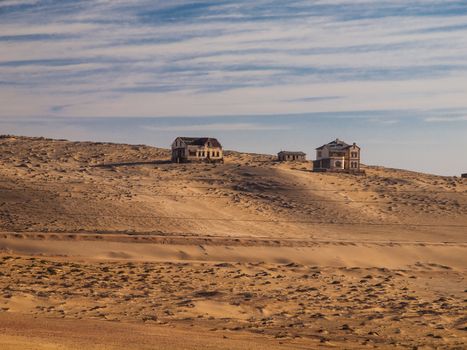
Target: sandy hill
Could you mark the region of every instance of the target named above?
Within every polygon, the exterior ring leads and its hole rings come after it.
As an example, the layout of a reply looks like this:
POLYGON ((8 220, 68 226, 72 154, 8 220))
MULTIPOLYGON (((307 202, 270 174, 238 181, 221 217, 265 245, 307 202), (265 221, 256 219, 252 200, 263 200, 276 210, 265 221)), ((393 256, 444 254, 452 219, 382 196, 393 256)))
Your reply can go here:
POLYGON ((72 233, 87 232, 140 233, 156 233, 160 235, 189 235, 234 236, 329 239, 327 238, 376 240, 381 239, 420 241, 460 241, 467 224, 467 182, 459 178, 437 176, 380 167, 366 167, 367 176, 311 173, 309 162, 282 164, 273 161, 273 156, 228 152, 224 164, 171 164, 169 150, 140 145, 81 142, 36 138, 3 136, 0 140, 0 226, 2 231, 72 233))
POLYGON ((467 324, 465 304, 467 257, 467 184, 465 179, 436 176, 380 167, 365 167, 366 176, 311 173, 309 163, 277 163, 271 156, 228 152, 224 164, 170 164, 168 150, 145 146, 4 136, 0 138, 0 331, 0 348, 14 350, 39 349, 292 349, 366 348, 387 349, 465 349, 467 324))

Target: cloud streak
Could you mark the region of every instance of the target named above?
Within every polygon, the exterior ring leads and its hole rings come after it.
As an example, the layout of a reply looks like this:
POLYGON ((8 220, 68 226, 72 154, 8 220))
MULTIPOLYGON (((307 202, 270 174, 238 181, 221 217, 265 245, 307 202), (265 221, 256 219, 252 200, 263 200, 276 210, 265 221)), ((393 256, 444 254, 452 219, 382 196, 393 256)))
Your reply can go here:
POLYGON ((248 0, 156 1, 83 1, 36 0, 38 1, 0 1, 0 102, 10 105, 0 111, 0 117, 38 117, 163 116, 257 114, 322 112, 332 110, 392 109, 426 110, 451 107, 467 109, 467 102, 458 98, 467 77, 467 8, 464 1, 418 0, 410 1, 322 0, 310 1, 248 0))
POLYGON ((446 116, 444 117, 429 117, 424 120, 427 122, 433 123, 460 122, 466 122, 467 120, 467 116, 446 116))
POLYGON ((158 131, 165 131, 188 132, 202 132, 225 131, 260 131, 283 130, 288 130, 292 129, 290 125, 273 125, 253 123, 213 123, 209 124, 178 125, 166 126, 158 126, 146 125, 142 127, 147 130, 158 131))

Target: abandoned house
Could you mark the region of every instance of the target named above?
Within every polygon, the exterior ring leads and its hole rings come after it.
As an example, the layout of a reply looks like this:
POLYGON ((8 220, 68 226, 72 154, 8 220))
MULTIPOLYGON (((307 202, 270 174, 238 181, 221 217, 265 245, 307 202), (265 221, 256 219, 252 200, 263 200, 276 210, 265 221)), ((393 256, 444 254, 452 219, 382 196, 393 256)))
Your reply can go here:
POLYGON ((180 163, 183 162, 203 161, 208 162, 223 162, 223 153, 222 146, 216 138, 203 137, 199 138, 195 137, 177 137, 173 142, 171 147, 172 149, 172 162, 180 163))
POLYGON ((313 163, 313 171, 321 172, 326 171, 351 172, 360 173, 360 147, 354 143, 350 145, 341 140, 337 139, 316 149, 316 159, 313 163))
POLYGON ((467 178, 467 173, 463 173, 465 174, 461 174, 462 179, 463 178, 467 178))
POLYGON ((278 161, 282 161, 280 162, 287 161, 305 161, 306 159, 306 154, 302 152, 301 152, 282 151, 278 153, 278 161))

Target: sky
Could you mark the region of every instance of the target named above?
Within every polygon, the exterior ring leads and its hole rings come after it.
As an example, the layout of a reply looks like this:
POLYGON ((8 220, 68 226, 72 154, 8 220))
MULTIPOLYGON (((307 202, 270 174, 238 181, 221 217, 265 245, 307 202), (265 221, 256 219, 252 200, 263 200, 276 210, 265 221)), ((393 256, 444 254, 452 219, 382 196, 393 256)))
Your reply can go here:
POLYGON ((168 147, 176 136, 216 136, 226 149, 273 154, 281 150, 301 150, 314 160, 315 148, 336 138, 361 145, 363 163, 453 176, 467 171, 467 0, 289 0, 205 0, 195 1, 173 0, 0 0, 0 133, 84 140, 120 142, 168 147))

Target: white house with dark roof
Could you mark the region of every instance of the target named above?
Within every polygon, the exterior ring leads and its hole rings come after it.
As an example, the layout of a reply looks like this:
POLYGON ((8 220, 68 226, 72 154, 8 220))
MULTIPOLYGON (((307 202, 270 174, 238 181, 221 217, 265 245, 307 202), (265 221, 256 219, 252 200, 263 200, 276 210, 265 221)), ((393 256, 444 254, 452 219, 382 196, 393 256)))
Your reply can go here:
POLYGON ((360 147, 354 143, 350 145, 341 140, 337 139, 319 147, 316 150, 316 159, 313 163, 313 171, 333 171, 356 172, 360 172, 360 147))
POLYGON ((177 137, 173 142, 171 147, 172 149, 172 162, 176 163, 197 161, 214 162, 223 162, 223 151, 222 146, 216 138, 204 137, 177 137))

